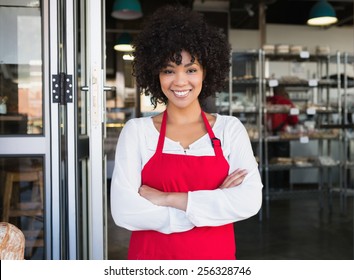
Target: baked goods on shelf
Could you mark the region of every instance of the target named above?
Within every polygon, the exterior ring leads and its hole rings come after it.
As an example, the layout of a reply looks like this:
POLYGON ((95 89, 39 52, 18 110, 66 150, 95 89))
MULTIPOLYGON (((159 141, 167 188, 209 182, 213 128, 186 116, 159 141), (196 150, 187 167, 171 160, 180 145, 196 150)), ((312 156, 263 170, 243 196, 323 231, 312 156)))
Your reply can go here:
POLYGON ((279 135, 280 139, 287 140, 294 140, 299 139, 302 137, 307 137, 310 139, 334 139, 338 137, 339 137, 340 131, 339 129, 335 129, 321 130, 315 129, 312 131, 299 131, 283 132, 279 133, 279 135))
POLYGON ((308 167, 315 166, 317 162, 317 159, 313 157, 296 157, 292 158, 288 157, 273 157, 275 158, 271 158, 269 162, 271 165, 282 166, 295 166, 293 165, 300 167, 308 167))
POLYGON ((291 158, 285 157, 274 157, 270 159, 269 163, 275 165, 289 166, 293 164, 293 162, 291 158))

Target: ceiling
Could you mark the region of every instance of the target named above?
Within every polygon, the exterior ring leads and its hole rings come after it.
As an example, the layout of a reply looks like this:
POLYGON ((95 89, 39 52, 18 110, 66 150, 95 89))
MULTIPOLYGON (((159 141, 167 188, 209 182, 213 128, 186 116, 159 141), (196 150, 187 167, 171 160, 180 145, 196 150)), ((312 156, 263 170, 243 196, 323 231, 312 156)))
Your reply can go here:
MULTIPOLYGON (((265 22, 271 24, 306 25, 308 15, 311 8, 316 2, 316 0, 153 0, 140 0, 144 16, 151 14, 157 8, 165 4, 169 4, 178 3, 198 10, 202 10, 206 15, 211 14, 209 18, 213 20, 217 26, 219 21, 225 21, 225 16, 219 17, 215 16, 215 12, 229 12, 230 18, 230 29, 259 29, 259 3, 263 1, 265 10, 265 22)), ((141 29, 144 18, 136 20, 119 20, 115 19, 110 16, 112 9, 114 0, 106 0, 107 13, 106 22, 107 29, 129 30, 132 31, 141 29)), ((329 2, 335 9, 338 19, 336 26, 353 26, 353 0, 329 0, 329 2)))
MULTIPOLYGON (((266 19, 266 23, 273 24, 302 25, 306 25, 310 9, 318 1, 314 0, 264 0, 266 19)), ((256 0, 230 0, 231 29, 258 29, 258 6, 260 1, 256 0), (254 15, 252 18, 244 7, 251 5, 254 10, 254 15)), ((329 0, 329 3, 332 5, 336 12, 338 20, 337 26, 349 25, 353 25, 353 0, 337 0, 333 1, 329 0)))

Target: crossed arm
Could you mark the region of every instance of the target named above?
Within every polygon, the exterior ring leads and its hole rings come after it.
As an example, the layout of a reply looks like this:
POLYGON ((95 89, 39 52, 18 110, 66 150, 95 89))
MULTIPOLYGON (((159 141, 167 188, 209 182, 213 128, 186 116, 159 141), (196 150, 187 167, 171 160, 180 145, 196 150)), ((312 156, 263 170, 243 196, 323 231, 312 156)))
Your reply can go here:
MULTIPOLYGON (((142 185, 139 189, 139 194, 144 198, 148 200, 154 204, 158 206, 174 207, 174 208, 186 211, 188 200, 188 193, 174 192, 163 192, 151 187, 146 185, 142 185)), ((226 177, 222 184, 219 188, 222 189, 231 188, 240 185, 247 174, 247 171, 242 169, 237 169, 226 177)))

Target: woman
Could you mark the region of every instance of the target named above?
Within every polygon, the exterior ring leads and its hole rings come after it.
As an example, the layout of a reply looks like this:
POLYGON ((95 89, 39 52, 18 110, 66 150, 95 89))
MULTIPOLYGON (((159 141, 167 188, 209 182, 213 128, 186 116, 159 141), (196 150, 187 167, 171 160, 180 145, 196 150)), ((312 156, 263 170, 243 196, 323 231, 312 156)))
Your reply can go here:
POLYGON ((111 188, 111 203, 112 215, 117 225, 132 231, 128 255, 128 259, 235 259, 235 242, 233 223, 253 216, 259 211, 262 199, 262 185, 257 165, 246 130, 240 121, 234 117, 203 113, 201 106, 201 102, 222 88, 229 69, 230 48, 226 38, 216 29, 207 25, 200 14, 183 7, 166 6, 156 11, 139 34, 134 43, 134 73, 140 90, 151 95, 152 103, 156 106, 158 102, 166 104, 166 110, 157 116, 133 119, 127 122, 119 137, 111 188))

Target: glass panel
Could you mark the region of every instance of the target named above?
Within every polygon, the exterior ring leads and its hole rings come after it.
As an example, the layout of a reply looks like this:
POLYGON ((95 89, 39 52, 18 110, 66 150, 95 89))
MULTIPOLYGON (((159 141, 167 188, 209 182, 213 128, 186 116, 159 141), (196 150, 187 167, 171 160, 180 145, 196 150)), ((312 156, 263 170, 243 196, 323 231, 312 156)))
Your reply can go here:
POLYGON ((86 65, 87 61, 86 42, 87 27, 85 23, 86 21, 86 1, 77 1, 77 9, 78 13, 76 14, 77 26, 77 56, 78 58, 76 70, 77 84, 77 103, 78 139, 78 152, 77 156, 78 172, 77 176, 79 181, 77 188, 78 195, 77 198, 77 216, 78 220, 77 225, 77 254, 78 259, 87 259, 89 255, 89 243, 88 200, 88 187, 89 175, 88 171, 89 159, 89 147, 88 124, 87 114, 89 106, 88 92, 80 89, 87 86, 86 75, 86 65))
POLYGON ((77 55, 78 59, 77 63, 76 74, 78 79, 77 82, 78 87, 77 90, 77 105, 78 119, 77 117, 78 125, 78 131, 79 135, 87 135, 88 133, 87 125, 88 95, 87 90, 81 90, 82 87, 87 87, 86 74, 86 58, 87 54, 86 51, 86 39, 87 29, 85 24, 86 18, 86 5, 85 1, 77 1, 77 9, 78 13, 76 14, 77 30, 78 30, 76 38, 77 44, 77 55))
POLYGON ((8 222, 13 224, 23 231, 26 239, 25 246, 25 259, 44 259, 44 214, 43 216, 44 208, 43 198, 44 196, 43 157, 0 157, 0 177, 1 209, 1 221, 8 222))
POLYGON ((43 134, 42 66, 42 47, 41 22, 40 1, 23 1, 0 1, 0 26, 5 27, 0 29, 0 135, 20 135, 43 134))

